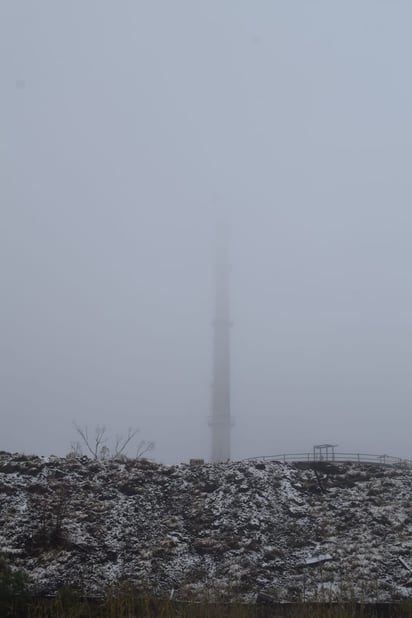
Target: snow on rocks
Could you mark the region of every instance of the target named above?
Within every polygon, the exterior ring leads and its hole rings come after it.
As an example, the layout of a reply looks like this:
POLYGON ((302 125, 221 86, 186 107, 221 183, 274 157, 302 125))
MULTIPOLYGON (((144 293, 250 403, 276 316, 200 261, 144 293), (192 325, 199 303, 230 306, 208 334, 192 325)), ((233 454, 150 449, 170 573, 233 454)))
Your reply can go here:
POLYGON ((277 462, 249 461, 218 465, 178 466, 168 467, 145 460, 93 461, 85 457, 60 459, 0 453, 0 552, 5 553, 11 564, 28 572, 36 592, 54 593, 63 583, 78 587, 87 595, 101 594, 106 586, 122 579, 167 596, 173 588, 175 598, 228 598, 251 601, 263 594, 282 601, 326 600, 392 601, 412 594, 412 573, 405 565, 412 565, 412 510, 410 500, 412 472, 404 468, 347 464, 318 464, 316 472, 309 464, 286 464, 277 462))

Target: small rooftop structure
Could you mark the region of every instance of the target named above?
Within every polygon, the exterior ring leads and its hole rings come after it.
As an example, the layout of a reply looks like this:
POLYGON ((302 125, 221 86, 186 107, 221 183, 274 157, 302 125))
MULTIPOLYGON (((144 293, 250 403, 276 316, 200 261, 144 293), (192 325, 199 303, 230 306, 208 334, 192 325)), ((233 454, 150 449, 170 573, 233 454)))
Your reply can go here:
POLYGON ((318 445, 313 445, 313 457, 314 461, 335 461, 335 448, 339 445, 335 444, 322 444, 318 445))
POLYGON ((204 459, 202 458, 191 458, 189 462, 190 466, 199 466, 204 464, 204 459))

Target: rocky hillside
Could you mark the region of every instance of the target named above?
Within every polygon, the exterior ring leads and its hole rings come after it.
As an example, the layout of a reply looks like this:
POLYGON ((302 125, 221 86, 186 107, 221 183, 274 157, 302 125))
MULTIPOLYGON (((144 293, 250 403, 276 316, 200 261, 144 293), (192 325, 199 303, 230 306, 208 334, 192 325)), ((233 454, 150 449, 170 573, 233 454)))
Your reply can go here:
POLYGON ((75 586, 90 595, 100 594, 107 584, 124 579, 162 595, 174 594, 175 598, 226 597, 252 601, 259 596, 283 600, 353 599, 375 601, 394 600, 412 595, 412 521, 411 494, 412 472, 404 468, 325 464, 318 468, 269 462, 242 462, 218 465, 168 467, 142 460, 100 462, 82 458, 73 459, 47 458, 0 453, 0 550, 13 566, 26 570, 37 593, 54 592, 64 584, 75 586))

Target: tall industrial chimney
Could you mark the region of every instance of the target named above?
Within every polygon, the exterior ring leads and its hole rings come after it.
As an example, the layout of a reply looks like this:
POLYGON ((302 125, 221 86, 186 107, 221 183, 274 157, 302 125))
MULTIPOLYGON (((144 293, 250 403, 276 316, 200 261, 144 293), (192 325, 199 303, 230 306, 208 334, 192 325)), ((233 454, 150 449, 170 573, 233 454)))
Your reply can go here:
POLYGON ((213 372, 212 395, 212 406, 210 422, 212 436, 211 461, 215 463, 224 462, 230 460, 231 452, 230 435, 232 423, 230 411, 230 326, 229 277, 228 240, 227 227, 225 223, 220 223, 217 228, 216 251, 215 296, 215 315, 213 325, 214 336, 213 345, 213 372))

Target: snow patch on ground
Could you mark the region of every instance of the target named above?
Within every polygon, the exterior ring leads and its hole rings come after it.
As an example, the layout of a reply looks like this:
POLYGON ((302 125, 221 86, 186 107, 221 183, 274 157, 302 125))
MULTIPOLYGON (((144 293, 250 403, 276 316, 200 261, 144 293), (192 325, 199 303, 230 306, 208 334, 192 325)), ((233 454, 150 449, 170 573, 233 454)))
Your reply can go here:
POLYGON ((326 600, 392 601, 412 594, 412 576, 406 565, 412 565, 412 511, 410 500, 412 472, 404 468, 347 464, 324 465, 315 470, 308 465, 293 465, 276 462, 248 461, 217 465, 167 467, 147 461, 97 462, 86 458, 58 459, 2 453, 0 457, 0 551, 7 555, 12 565, 27 571, 37 592, 54 592, 65 583, 78 587, 86 594, 100 594, 105 586, 124 579, 167 596, 173 588, 174 599, 197 596, 210 599, 217 597, 252 601, 261 593, 282 601, 326 600))

